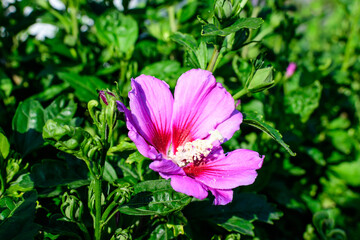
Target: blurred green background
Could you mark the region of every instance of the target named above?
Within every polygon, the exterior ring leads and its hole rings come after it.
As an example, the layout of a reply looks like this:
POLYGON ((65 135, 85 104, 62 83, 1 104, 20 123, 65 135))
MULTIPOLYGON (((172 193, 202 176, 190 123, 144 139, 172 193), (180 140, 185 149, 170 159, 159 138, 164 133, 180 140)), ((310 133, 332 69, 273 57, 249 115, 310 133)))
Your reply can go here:
MULTIPOLYGON (((273 66, 276 86, 263 92, 243 96, 241 100, 241 111, 257 113, 264 116, 264 121, 281 132, 284 140, 297 155, 292 156, 268 136, 246 125, 226 145, 227 151, 241 147, 254 150, 267 156, 255 184, 237 191, 256 191, 264 195, 284 213, 272 226, 256 222, 253 236, 245 236, 244 239, 343 239, 344 231, 349 239, 358 239, 360 235, 360 23, 360 1, 348 0, 277 0, 253 0, 248 2, 241 16, 246 17, 260 17, 265 21, 260 29, 248 31, 245 46, 232 47, 221 58, 213 75, 233 94, 242 89, 251 71, 252 62, 256 59, 264 61, 263 66, 273 66), (297 65, 293 75, 285 76, 286 70, 291 61, 297 65)), ((88 100, 97 99, 97 89, 117 90, 125 103, 130 87, 130 79, 141 74, 152 75, 167 82, 173 88, 178 77, 185 71, 194 67, 187 49, 172 40, 171 35, 176 32, 186 33, 201 39, 201 24, 197 17, 208 19, 213 8, 213 1, 201 0, 175 1, 156 0, 130 1, 95 0, 2 0, 0 7, 0 125, 13 147, 24 158, 19 168, 23 171, 14 173, 7 181, 16 187, 17 176, 34 170, 34 166, 52 154, 44 144, 41 135, 44 122, 52 117, 48 106, 56 99, 58 108, 65 109, 62 114, 75 119, 72 124, 86 127, 91 133, 92 125, 85 109, 88 100)), ((9 191, 14 196, 35 186, 28 186, 9 191)), ((119 138, 127 134, 126 129, 119 128, 119 138)), ((36 222, 41 224, 41 216, 37 215, 36 222)), ((209 59, 213 50, 209 44, 209 59)))

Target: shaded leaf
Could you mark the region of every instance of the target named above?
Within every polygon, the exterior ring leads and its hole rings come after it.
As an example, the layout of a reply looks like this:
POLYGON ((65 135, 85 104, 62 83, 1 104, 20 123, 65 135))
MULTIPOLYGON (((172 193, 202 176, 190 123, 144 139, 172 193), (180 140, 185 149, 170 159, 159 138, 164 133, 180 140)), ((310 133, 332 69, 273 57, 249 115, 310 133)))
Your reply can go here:
POLYGON ((41 135, 42 129, 44 125, 45 112, 39 101, 28 99, 23 102, 21 102, 16 110, 14 117, 12 121, 12 128, 14 132, 14 139, 15 145, 18 151, 24 155, 26 155, 35 149, 43 145, 43 140, 41 135))
POLYGON ((171 186, 169 181, 165 180, 152 180, 148 181, 142 182, 134 186, 134 194, 135 194, 128 204, 124 205, 119 208, 119 211, 125 214, 132 215, 138 215, 142 216, 149 215, 157 215, 155 214, 165 215, 170 213, 181 209, 185 206, 191 201, 191 197, 182 193, 177 192, 173 190, 171 186))
POLYGON ((75 95, 82 101, 87 102, 93 99, 97 99, 98 98, 97 89, 105 89, 109 87, 108 84, 107 84, 100 79, 94 76, 82 76, 78 74, 70 72, 58 72, 58 77, 68 83, 75 91, 75 95))
POLYGON ((253 235, 253 230, 252 221, 256 220, 271 224, 273 223, 273 220, 277 220, 282 216, 282 212, 276 209, 276 207, 269 203, 264 196, 253 193, 242 193, 235 195, 233 200, 230 204, 223 206, 218 206, 212 205, 210 201, 193 202, 184 209, 184 213, 187 218, 192 221, 207 221, 218 225, 230 231, 236 231, 243 234, 249 235, 253 235))
MULTIPOLYGON (((0 222, 0 239, 5 240, 25 240, 34 239, 35 236, 40 228, 41 227, 34 223, 36 202, 37 198, 36 192, 30 192, 24 194, 24 200, 17 203, 11 204, 12 205, 9 209, 9 204, 7 203, 5 208, 10 210, 9 214, 4 220, 0 222)), ((2 204, 1 208, 5 207, 2 204)))
POLYGON ((89 180, 83 176, 78 174, 78 168, 72 168, 65 162, 58 160, 49 159, 45 159, 38 163, 33 165, 31 169, 31 177, 37 187, 46 188, 69 185, 70 186, 74 185, 75 186, 80 186, 89 184, 89 180))

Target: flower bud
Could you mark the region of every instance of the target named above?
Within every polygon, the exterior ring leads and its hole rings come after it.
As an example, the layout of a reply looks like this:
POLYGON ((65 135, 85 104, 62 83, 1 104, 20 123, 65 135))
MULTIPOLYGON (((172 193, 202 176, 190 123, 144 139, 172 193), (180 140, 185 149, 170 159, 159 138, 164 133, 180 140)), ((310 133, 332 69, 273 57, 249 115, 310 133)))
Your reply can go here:
POLYGON ((292 76, 295 72, 297 67, 296 63, 292 62, 288 65, 288 66, 286 70, 286 72, 285 77, 288 78, 292 76))
POLYGON ((267 67, 269 68, 265 68, 257 70, 251 80, 247 87, 247 88, 250 92, 254 93, 258 92, 263 91, 274 86, 275 82, 273 79, 272 71, 272 67, 267 67))
POLYGON ((246 4, 247 0, 241 0, 243 1, 237 0, 217 0, 215 3, 214 7, 214 11, 215 15, 220 22, 222 22, 229 19, 236 18, 239 14, 244 6, 246 4))
POLYGON ((62 203, 60 208, 63 215, 67 218, 72 221, 77 222, 81 219, 83 212, 83 204, 81 200, 79 198, 76 191, 75 190, 71 190, 70 194, 66 192, 63 196, 62 199, 62 203))
POLYGON ((112 92, 108 91, 101 90, 100 92, 99 90, 99 95, 100 99, 104 102, 102 103, 105 103, 105 105, 108 105, 108 98, 114 97, 115 99, 115 95, 112 92))

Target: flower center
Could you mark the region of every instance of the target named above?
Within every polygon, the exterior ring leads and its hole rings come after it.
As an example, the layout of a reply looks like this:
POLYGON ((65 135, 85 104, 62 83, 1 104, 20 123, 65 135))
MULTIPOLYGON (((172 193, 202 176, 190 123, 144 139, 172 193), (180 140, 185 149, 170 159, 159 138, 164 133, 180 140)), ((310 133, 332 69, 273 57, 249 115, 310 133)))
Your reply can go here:
POLYGON ((185 143, 183 146, 179 146, 176 150, 176 154, 170 153, 168 154, 168 158, 170 159, 180 167, 183 167, 191 163, 199 164, 209 155, 213 148, 213 144, 216 140, 222 142, 224 139, 218 130, 210 131, 210 139, 204 140, 198 139, 194 141, 185 143))

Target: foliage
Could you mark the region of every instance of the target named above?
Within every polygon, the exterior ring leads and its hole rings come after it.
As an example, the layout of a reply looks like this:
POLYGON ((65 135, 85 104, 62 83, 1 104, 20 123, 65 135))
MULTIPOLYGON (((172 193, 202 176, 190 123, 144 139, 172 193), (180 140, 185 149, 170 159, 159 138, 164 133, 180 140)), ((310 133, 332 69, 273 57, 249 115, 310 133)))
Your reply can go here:
POLYGON ((360 51, 360 1, 342 0, 290 1, 256 0, 119 1, 67 0, 50 1, 38 0, 5 1, 0 6, 0 239, 94 239, 187 239, 356 239, 360 232, 360 179, 360 64, 358 56, 360 51), (244 148, 257 151, 267 157, 254 185, 235 189, 234 202, 225 206, 212 206, 212 198, 201 201, 174 191, 168 180, 164 180, 148 168, 150 161, 142 156, 128 137, 124 115, 116 110, 115 100, 120 100, 126 105, 131 79, 145 73, 166 81, 173 90, 180 75, 190 68, 206 69, 213 72, 216 78, 241 103, 236 107, 245 115, 240 131, 225 144, 225 150, 244 148), (286 70, 290 62, 296 63, 296 71, 288 76, 286 70), (97 97, 100 89, 107 103, 97 97))

